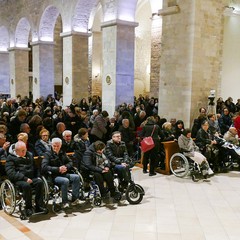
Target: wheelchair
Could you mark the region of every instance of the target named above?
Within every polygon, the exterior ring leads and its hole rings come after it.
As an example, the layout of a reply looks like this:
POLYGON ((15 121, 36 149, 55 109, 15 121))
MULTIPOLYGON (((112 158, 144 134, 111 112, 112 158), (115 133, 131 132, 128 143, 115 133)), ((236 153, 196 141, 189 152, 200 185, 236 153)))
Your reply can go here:
POLYGON ((79 197, 81 200, 90 201, 91 204, 95 206, 101 206, 102 202, 102 198, 101 195, 100 190, 94 179, 94 175, 90 173, 83 173, 82 171, 82 175, 77 169, 75 170, 80 177, 80 190, 79 197))
MULTIPOLYGON (((5 179, 2 183, 0 187, 0 200, 2 207, 2 208, 6 214, 11 215, 16 211, 20 215, 20 219, 22 220, 26 220, 27 216, 25 210, 25 202, 23 198, 23 194, 19 187, 14 185, 10 180, 6 179, 5 179)), ((45 181, 42 177, 43 183, 43 191, 44 189, 43 200, 44 204, 46 207, 48 202, 49 196, 48 194, 49 192, 48 186, 45 181)), ((34 200, 34 189, 32 195, 34 200)), ((39 214, 43 214, 41 213, 34 213, 33 215, 39 214)), ((48 214, 48 211, 42 213, 48 214)))
MULTIPOLYGON (((139 159, 131 158, 129 160, 130 179, 126 188, 125 188, 122 186, 121 185, 119 177, 117 173, 114 173, 114 183, 116 190, 122 194, 125 194, 126 199, 130 204, 135 205, 133 204, 138 204, 142 201, 143 197, 145 194, 145 192, 142 186, 138 184, 135 183, 133 177, 131 173, 132 172, 132 168, 138 160, 139 159)), ((121 199, 120 197, 119 202, 121 199)))
POLYGON ((199 164, 195 162, 191 159, 187 157, 182 153, 174 153, 170 159, 170 167, 171 171, 176 177, 183 178, 190 175, 192 179, 194 182, 198 182, 201 178, 202 179, 205 181, 210 181, 206 178, 206 174, 204 177, 203 173, 207 170, 204 165, 200 166, 199 164))
MULTIPOLYGON (((95 183, 93 175, 85 175, 87 174, 82 175, 75 167, 72 170, 72 172, 80 176, 80 180, 79 199, 83 201, 90 201, 91 204, 96 206, 100 206, 102 202, 101 194, 98 185, 95 183)), ((61 206, 62 202, 61 191, 58 185, 55 184, 51 178, 51 172, 48 172, 43 179, 48 187, 47 187, 49 199, 49 203, 52 205, 51 210, 52 208, 52 212, 57 213, 62 209, 61 206)), ((72 199, 72 191, 71 186, 68 191, 68 200, 71 201, 72 199)))

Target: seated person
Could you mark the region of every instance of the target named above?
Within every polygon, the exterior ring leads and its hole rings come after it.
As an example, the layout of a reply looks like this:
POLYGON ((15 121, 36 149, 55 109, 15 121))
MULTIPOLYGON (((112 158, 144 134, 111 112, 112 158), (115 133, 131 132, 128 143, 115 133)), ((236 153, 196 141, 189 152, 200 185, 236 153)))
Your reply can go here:
POLYGON ((239 141, 237 129, 234 127, 230 127, 228 131, 224 134, 223 138, 228 142, 233 144, 239 146, 239 141))
POLYGON ((85 152, 89 147, 90 146, 90 142, 88 138, 88 129, 84 128, 80 128, 77 135, 74 136, 74 140, 76 143, 76 148, 74 152, 74 156, 75 156, 78 170, 81 170, 82 168, 82 162, 83 156, 85 152))
POLYGON ((219 150, 217 146, 217 142, 208 130, 209 128, 209 124, 207 120, 206 120, 204 121, 203 121, 200 129, 198 130, 196 138, 196 144, 199 148, 200 150, 203 154, 213 166, 215 171, 218 171, 219 162, 218 158, 219 150))
MULTIPOLYGON (((237 129, 234 127, 230 127, 228 131, 224 134, 223 138, 228 142, 234 145, 239 146, 239 141, 237 129)), ((240 162, 240 157, 237 152, 233 149, 229 148, 227 148, 227 152, 224 151, 223 153, 224 155, 224 152, 232 157, 232 159, 238 160, 237 161, 239 165, 240 162)), ((225 148, 224 150, 226 150, 225 148)))
POLYGON ((123 142, 125 142, 128 152, 129 156, 132 156, 134 151, 133 149, 135 137, 133 130, 133 129, 130 128, 129 125, 130 124, 129 119, 123 119, 122 121, 122 125, 118 128, 119 132, 121 132, 121 138, 123 142))
POLYGON ((75 151, 76 147, 76 143, 72 138, 72 131, 69 130, 65 130, 62 134, 63 139, 62 140, 62 146, 61 150, 62 150, 66 153, 73 153, 75 151))
MULTIPOLYGON (((2 133, 0 133, 0 160, 6 160, 8 155, 8 149, 10 145, 10 144, 11 143, 6 141, 6 136, 2 133)), ((6 175, 4 167, 5 166, 0 163, 0 177, 0 179, 2 175, 3 176, 5 176, 6 175)), ((1 183, 1 179, 0 180, 0 184, 1 183)))
MULTIPOLYGON (((30 154, 31 153, 34 157, 35 153, 35 150, 33 145, 28 143, 28 134, 26 133, 21 132, 21 134, 20 132, 17 136, 17 140, 19 141, 23 141, 26 144, 27 150, 30 154)), ((11 144, 13 145, 10 145, 9 149, 9 153, 14 154, 15 150, 15 143, 11 144)))
POLYGON ((173 132, 176 139, 178 139, 180 137, 184 130, 184 124, 182 120, 177 120, 179 121, 175 121, 177 122, 175 123, 173 132))
POLYGON ((164 137, 160 140, 165 141, 171 141, 176 140, 176 138, 174 134, 172 124, 169 122, 165 122, 162 126, 162 132, 164 137))
POLYGON ((50 134, 48 130, 44 128, 44 129, 41 130, 39 134, 40 138, 40 139, 37 140, 35 144, 35 149, 37 156, 43 156, 45 152, 50 150, 51 149, 51 145, 49 140, 49 136, 50 134))
POLYGON ((22 141, 18 141, 15 145, 15 154, 9 154, 7 158, 5 169, 9 180, 18 186, 23 190, 23 197, 25 201, 26 207, 26 215, 31 217, 32 213, 32 187, 34 187, 36 192, 35 199, 35 212, 45 212, 46 210, 43 203, 43 181, 39 177, 38 171, 36 171, 35 163, 33 158, 31 154, 27 151, 26 144, 22 141))
POLYGON ((216 120, 216 115, 214 114, 208 114, 209 132, 210 130, 211 134, 215 135, 215 133, 218 137, 221 134, 218 122, 218 120, 216 120))
POLYGON ((189 129, 184 129, 180 137, 178 139, 178 144, 180 149, 183 153, 186 156, 190 158, 195 162, 199 164, 199 165, 202 170, 203 176, 207 177, 207 175, 212 175, 213 173, 213 172, 209 166, 209 165, 205 156, 200 153, 199 150, 198 146, 196 145, 191 137, 191 130, 189 129))
POLYGON ((108 159, 110 160, 115 172, 118 174, 121 184, 123 187, 127 187, 128 184, 131 178, 128 165, 129 161, 129 158, 127 150, 126 145, 122 140, 121 142, 121 133, 118 131, 116 131, 112 133, 112 139, 108 141, 106 146, 105 153, 108 159))
POLYGON ((8 149, 10 145, 10 144, 11 143, 6 141, 6 136, 4 134, 0 133, 0 159, 2 159, 6 160, 8 155, 8 149))
POLYGON ((61 149, 62 144, 62 140, 59 138, 53 138, 51 142, 52 142, 52 148, 44 154, 44 157, 42 161, 42 172, 45 173, 51 172, 52 180, 53 178, 54 183, 61 186, 63 208, 67 208, 69 207, 68 198, 68 191, 69 183, 73 184, 72 185, 72 205, 76 205, 79 204, 79 195, 80 183, 80 179, 79 175, 71 173, 72 167, 73 165, 71 160, 61 149))
POLYGON ((102 197, 105 197, 107 193, 106 189, 104 187, 104 181, 106 181, 108 188, 110 192, 111 196, 115 198, 119 196, 119 193, 115 191, 115 188, 113 180, 113 176, 110 170, 110 162, 103 153, 105 146, 104 142, 99 141, 95 141, 97 142, 92 143, 89 148, 85 152, 83 156, 83 164, 86 169, 92 172, 93 172, 96 183, 98 186, 102 197))

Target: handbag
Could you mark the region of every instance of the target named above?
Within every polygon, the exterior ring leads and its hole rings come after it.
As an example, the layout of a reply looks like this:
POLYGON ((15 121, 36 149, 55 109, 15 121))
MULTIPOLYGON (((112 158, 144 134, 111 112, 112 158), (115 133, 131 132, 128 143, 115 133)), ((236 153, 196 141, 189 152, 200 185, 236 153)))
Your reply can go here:
POLYGON ((152 137, 153 134, 155 129, 155 124, 152 132, 151 135, 151 136, 143 138, 143 140, 141 142, 141 147, 143 153, 144 151, 144 153, 154 148, 155 146, 155 144, 152 137))

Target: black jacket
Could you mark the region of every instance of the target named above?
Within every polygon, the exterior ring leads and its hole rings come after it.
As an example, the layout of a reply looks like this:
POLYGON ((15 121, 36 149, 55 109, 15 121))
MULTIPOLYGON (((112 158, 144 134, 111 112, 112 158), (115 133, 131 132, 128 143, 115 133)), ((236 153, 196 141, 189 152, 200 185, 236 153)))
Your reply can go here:
MULTIPOLYGON (((101 167, 97 166, 97 157, 98 155, 95 149, 94 143, 89 146, 89 147, 85 152, 83 156, 83 164, 85 168, 93 172, 103 173, 102 172, 103 169, 101 167)), ((104 164, 106 168, 107 167, 110 167, 110 163, 107 159, 104 164)))
POLYGON ((197 133, 196 140, 196 145, 201 149, 199 150, 204 150, 207 144, 211 144, 212 139, 210 133, 205 131, 201 128, 200 128, 197 133))
POLYGON ((112 138, 111 140, 108 141, 106 146, 105 153, 108 158, 112 163, 117 164, 125 163, 129 163, 129 158, 125 142, 122 141, 118 144, 113 142, 112 138))
POLYGON ((11 181, 14 183, 18 181, 27 181, 28 178, 32 179, 39 176, 39 172, 38 172, 33 158, 31 153, 27 152, 25 157, 19 157, 15 155, 11 154, 8 155, 5 167, 6 172, 9 179, 11 181))
POLYGON ((162 131, 161 130, 159 126, 152 121, 149 120, 145 125, 142 130, 142 131, 140 135, 144 138, 144 137, 148 137, 152 135, 153 140, 155 144, 155 145, 160 142, 160 138, 162 140, 164 140, 164 136, 162 131), (154 127, 154 125, 155 126, 155 130, 154 127), (152 133, 153 131, 153 135, 152 133), (154 132, 153 130, 154 129, 154 132))
POLYGON ((44 155, 44 157, 42 161, 42 171, 45 175, 46 174, 49 172, 51 172, 53 177, 59 176, 63 176, 64 175, 59 172, 59 167, 63 165, 65 165, 66 166, 68 171, 65 173, 69 173, 72 170, 73 166, 72 160, 63 152, 60 150, 59 154, 57 154, 52 150, 49 151, 47 151, 44 155))

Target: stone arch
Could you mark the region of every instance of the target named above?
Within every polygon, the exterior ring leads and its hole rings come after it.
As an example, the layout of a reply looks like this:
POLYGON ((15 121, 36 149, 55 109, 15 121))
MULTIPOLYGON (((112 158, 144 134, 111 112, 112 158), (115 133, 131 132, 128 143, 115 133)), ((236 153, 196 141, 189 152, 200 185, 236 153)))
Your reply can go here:
POLYGON ((54 39, 54 29, 56 21, 60 13, 57 7, 50 5, 52 6, 48 6, 43 13, 43 14, 40 21, 39 32, 39 39, 42 41, 47 41, 52 42, 54 39))
POLYGON ((0 29, 0 51, 7 51, 7 50, 9 46, 9 33, 6 27, 5 26, 1 26, 0 29))
POLYGON ((89 26, 89 21, 91 14, 93 11, 93 9, 96 9, 98 4, 99 0, 88 0, 87 2, 83 0, 79 0, 76 5, 72 21, 72 29, 77 32, 88 32, 89 26))
POLYGON ((18 23, 16 28, 15 37, 15 46, 18 47, 28 47, 29 37, 29 35, 31 27, 29 22, 27 18, 21 18, 18 23))
POLYGON ((121 0, 123 1, 119 1, 118 5, 118 9, 117 18, 121 20, 130 21, 135 21, 135 14, 137 6, 137 4, 138 0, 130 0, 132 1, 126 0, 121 0))

